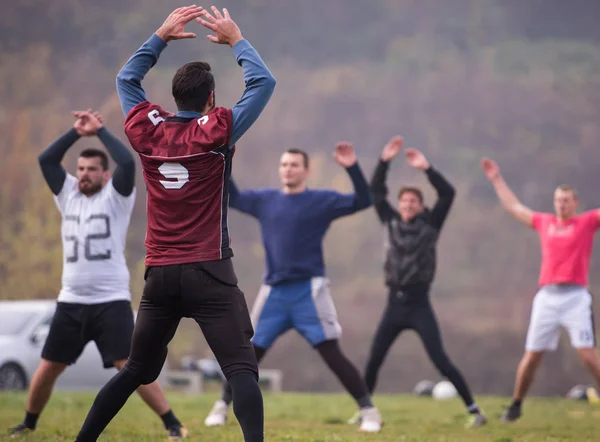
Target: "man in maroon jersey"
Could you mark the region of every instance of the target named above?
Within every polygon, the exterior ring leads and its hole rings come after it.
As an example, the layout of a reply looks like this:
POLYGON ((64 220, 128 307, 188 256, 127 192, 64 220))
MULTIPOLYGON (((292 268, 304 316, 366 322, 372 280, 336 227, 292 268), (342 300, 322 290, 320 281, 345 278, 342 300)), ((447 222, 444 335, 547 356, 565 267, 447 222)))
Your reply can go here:
POLYGON ((228 186, 235 143, 256 120, 271 97, 276 82, 253 47, 246 41, 226 10, 212 8, 214 16, 200 7, 191 6, 175 10, 158 30, 130 59, 118 74, 117 87, 126 121, 125 132, 141 159, 147 191, 146 280, 127 363, 122 371, 107 383, 99 393, 76 441, 95 440, 139 385, 152 382, 159 374, 167 355, 167 347, 183 317, 193 318, 199 325, 233 390, 234 411, 242 428, 245 441, 263 441, 263 403, 259 386, 257 361, 251 341, 253 330, 244 296, 238 287, 231 259, 233 255, 227 227, 228 186), (148 101, 140 83, 170 39, 193 38, 196 34, 184 32, 184 25, 195 19, 214 32, 209 38, 213 42, 231 46, 238 62, 243 67, 246 90, 232 110, 215 106, 215 82, 208 62, 191 62, 181 67, 173 78, 172 93, 179 112, 173 114, 148 101))
POLYGON ((524 353, 517 371, 512 402, 501 417, 504 422, 511 422, 520 419, 522 402, 545 352, 556 350, 561 326, 568 331, 572 345, 577 351, 584 365, 600 386, 600 361, 595 348, 595 333, 592 312, 592 298, 588 288, 588 274, 594 234, 600 226, 600 208, 576 214, 578 202, 577 192, 569 186, 561 186, 556 189, 554 195, 555 214, 535 212, 522 204, 505 182, 496 163, 485 157, 482 161, 483 171, 492 184, 502 205, 515 219, 538 232, 541 244, 542 258, 539 280, 539 289, 534 299, 524 353))

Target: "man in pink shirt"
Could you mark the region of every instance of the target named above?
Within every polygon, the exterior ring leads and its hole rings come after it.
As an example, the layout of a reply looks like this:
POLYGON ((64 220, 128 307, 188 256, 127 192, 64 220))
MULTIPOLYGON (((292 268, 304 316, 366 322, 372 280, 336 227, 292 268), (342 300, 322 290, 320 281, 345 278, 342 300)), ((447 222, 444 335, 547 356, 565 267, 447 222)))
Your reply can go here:
POLYGON ((503 415, 501 420, 508 422, 517 420, 521 415, 521 405, 545 351, 557 349, 561 326, 568 331, 572 345, 577 351, 584 365, 600 385, 600 359, 595 350, 595 337, 592 313, 592 299, 588 287, 589 266, 594 234, 600 226, 600 208, 577 215, 578 198, 575 189, 563 185, 556 189, 554 195, 555 214, 535 212, 522 204, 505 182, 496 163, 485 157, 481 163, 484 173, 493 186, 503 207, 516 219, 539 233, 541 245, 542 259, 539 280, 539 290, 534 299, 526 342, 526 351, 518 367, 512 402, 503 415))

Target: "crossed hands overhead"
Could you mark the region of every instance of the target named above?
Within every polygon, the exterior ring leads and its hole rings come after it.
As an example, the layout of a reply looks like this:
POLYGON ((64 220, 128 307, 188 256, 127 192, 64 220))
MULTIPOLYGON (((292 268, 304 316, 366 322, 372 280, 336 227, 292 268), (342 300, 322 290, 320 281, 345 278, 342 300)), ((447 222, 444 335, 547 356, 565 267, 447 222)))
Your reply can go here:
MULTIPOLYGON (((430 164, 422 152, 415 148, 407 148, 404 153, 407 162, 410 166, 420 170, 425 170, 429 168, 430 164)), ((403 138, 400 136, 395 136, 389 140, 387 144, 385 145, 381 155, 381 160, 385 162, 391 161, 402 149, 404 142, 403 138)))
POLYGON ((201 6, 192 5, 191 6, 183 7, 176 9, 170 14, 161 26, 156 32, 159 37, 166 42, 173 40, 192 38, 196 38, 196 34, 192 32, 186 32, 184 28, 189 23, 194 20, 214 32, 214 35, 208 35, 207 38, 214 43, 223 44, 227 44, 232 47, 238 42, 243 39, 241 32, 237 25, 231 18, 226 8, 224 8, 222 13, 214 6, 211 7, 213 15, 201 6))
POLYGON ((103 119, 99 112, 93 112, 92 109, 88 109, 85 111, 73 111, 72 114, 76 119, 73 126, 77 133, 81 136, 91 136, 96 134, 99 129, 103 127, 103 119))

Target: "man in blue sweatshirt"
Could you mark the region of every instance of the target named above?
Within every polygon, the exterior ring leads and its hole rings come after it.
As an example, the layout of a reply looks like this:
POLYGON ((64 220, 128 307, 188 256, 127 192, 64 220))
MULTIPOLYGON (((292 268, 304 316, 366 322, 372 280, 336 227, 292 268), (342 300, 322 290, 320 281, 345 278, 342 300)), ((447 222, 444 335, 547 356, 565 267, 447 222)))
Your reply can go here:
MULTIPOLYGON (((266 256, 266 274, 251 314, 255 332, 253 344, 259 362, 277 338, 290 329, 295 329, 316 349, 360 407, 361 431, 374 432, 380 431, 382 423, 379 411, 373 405, 367 388, 358 371, 342 352, 339 345, 341 331, 326 275, 322 249, 322 241, 332 221, 338 218, 355 213, 372 205, 369 186, 361 171, 352 145, 342 141, 335 147, 335 159, 348 172, 355 189, 355 193, 345 194, 330 190, 308 190, 309 157, 303 150, 289 149, 281 157, 279 168, 282 189, 268 189, 239 191, 231 179, 230 184, 230 206, 257 219, 260 224, 266 256)), ((232 398, 230 384, 225 384, 222 399, 216 402, 205 422, 207 426, 224 425, 232 398)))

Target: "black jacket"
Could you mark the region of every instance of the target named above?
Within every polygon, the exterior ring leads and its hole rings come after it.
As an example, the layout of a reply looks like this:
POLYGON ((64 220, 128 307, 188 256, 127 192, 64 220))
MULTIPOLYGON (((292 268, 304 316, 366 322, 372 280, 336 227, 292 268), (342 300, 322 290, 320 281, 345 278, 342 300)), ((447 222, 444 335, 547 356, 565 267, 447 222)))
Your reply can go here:
POLYGON ((385 182, 389 166, 389 162, 380 161, 375 170, 371 184, 376 211, 381 221, 386 227, 386 256, 384 270, 386 284, 393 290, 404 290, 415 286, 428 290, 435 276, 436 264, 436 246, 440 231, 449 212, 455 195, 455 191, 451 184, 437 171, 431 166, 426 172, 427 177, 438 193, 438 199, 432 209, 428 208, 409 222, 403 222, 397 210, 390 205, 387 200, 387 188, 385 182))

